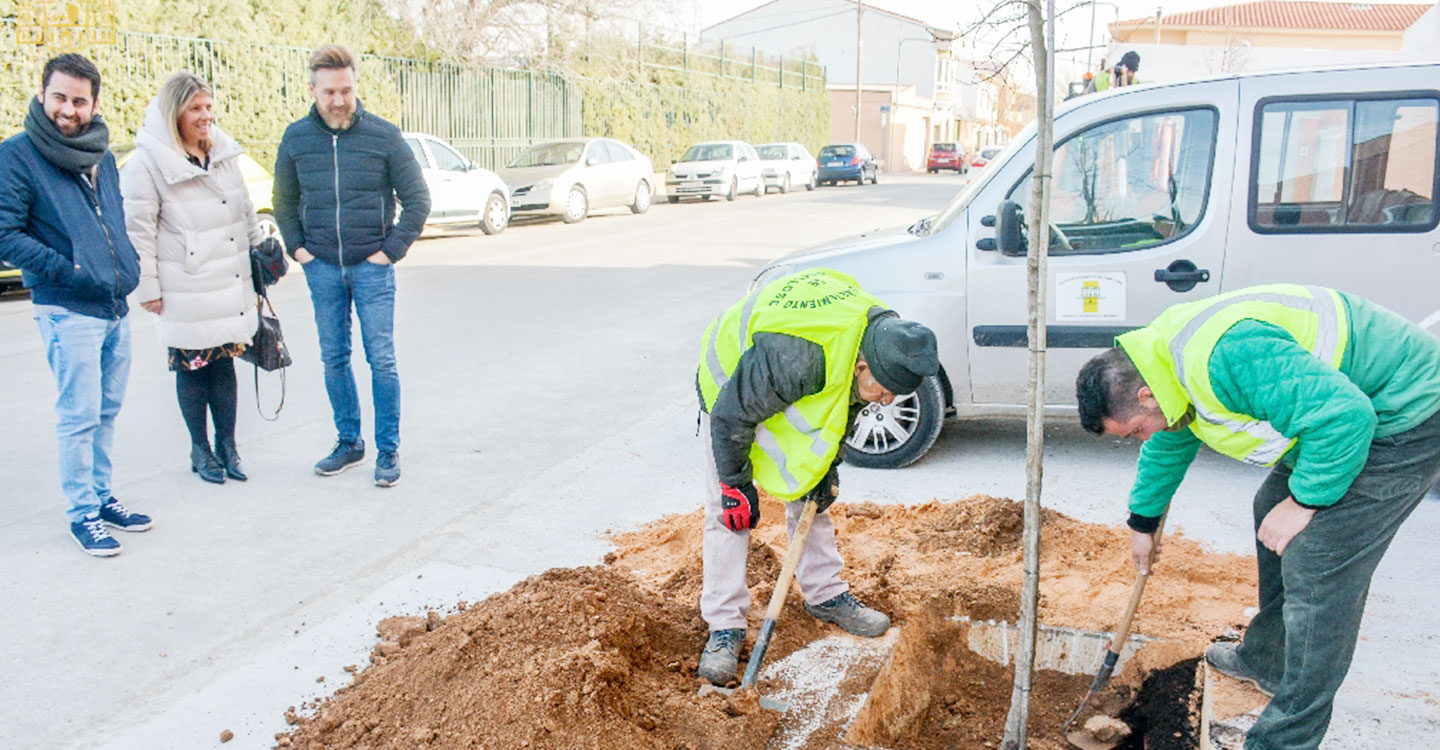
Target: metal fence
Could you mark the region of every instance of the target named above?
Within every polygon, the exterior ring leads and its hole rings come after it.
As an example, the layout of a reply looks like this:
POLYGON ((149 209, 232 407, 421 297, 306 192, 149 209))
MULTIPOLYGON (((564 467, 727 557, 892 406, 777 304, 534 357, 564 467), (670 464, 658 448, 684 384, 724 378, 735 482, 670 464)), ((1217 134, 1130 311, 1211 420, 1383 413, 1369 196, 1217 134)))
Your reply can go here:
MULTIPOLYGON (((82 51, 99 66, 104 81, 100 103, 118 147, 132 140, 143 119, 145 108, 167 75, 184 68, 205 77, 216 91, 217 121, 263 163, 270 164, 286 124, 304 115, 312 103, 307 89, 309 50, 304 48, 120 31, 114 45, 94 45, 82 51)), ((579 136, 582 128, 580 90, 558 74, 451 64, 408 59, 366 56, 361 62, 361 95, 367 109, 398 124, 402 129, 427 132, 448 140, 480 165, 495 168, 526 146, 547 139, 579 136)), ((0 18, 0 85, 15 98, 0 103, 0 132, 7 134, 20 131, 29 94, 37 88, 47 49, 15 43, 16 21, 0 18)))

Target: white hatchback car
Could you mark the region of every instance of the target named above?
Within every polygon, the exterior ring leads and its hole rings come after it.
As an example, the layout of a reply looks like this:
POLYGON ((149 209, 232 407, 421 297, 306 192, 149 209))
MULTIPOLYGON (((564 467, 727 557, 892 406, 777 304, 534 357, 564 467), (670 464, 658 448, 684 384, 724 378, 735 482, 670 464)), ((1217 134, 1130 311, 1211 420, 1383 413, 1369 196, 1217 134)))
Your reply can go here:
POLYGON ((775 187, 782 193, 788 193, 792 186, 803 185, 808 190, 814 190, 818 182, 818 170, 815 158, 802 144, 792 142, 763 144, 756 147, 766 188, 775 187))
POLYGON ((510 215, 509 190, 497 174, 470 162, 454 148, 437 137, 423 133, 407 132, 402 135, 420 164, 431 198, 431 211, 425 226, 445 226, 478 223, 485 234, 497 234, 508 226, 510 215))
POLYGON ((609 138, 555 140, 534 145, 522 152, 499 172, 512 190, 511 207, 512 211, 558 214, 565 223, 574 223, 584 220, 592 209, 625 206, 634 214, 648 211, 653 193, 654 170, 650 159, 629 145, 609 138))
POLYGON ((759 156, 750 144, 740 141, 716 141, 692 145, 676 163, 671 166, 667 179, 667 197, 670 203, 678 203, 682 197, 701 197, 707 199, 722 195, 728 200, 734 200, 742 191, 759 197, 765 194, 765 182, 761 172, 759 156))

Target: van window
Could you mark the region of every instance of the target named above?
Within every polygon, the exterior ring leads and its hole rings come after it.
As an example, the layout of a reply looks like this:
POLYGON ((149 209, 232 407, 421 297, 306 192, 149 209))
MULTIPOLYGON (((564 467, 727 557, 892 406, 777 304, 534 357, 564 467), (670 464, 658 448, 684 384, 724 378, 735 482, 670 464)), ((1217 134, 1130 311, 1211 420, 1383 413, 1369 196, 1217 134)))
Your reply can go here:
POLYGON ((1257 111, 1255 153, 1252 162, 1249 216, 1251 228, 1265 233, 1427 231, 1435 226, 1436 139, 1440 100, 1429 98, 1291 100, 1285 101, 1264 100, 1257 111))
MULTIPOLYGON (((1215 146, 1216 112, 1209 108, 1151 113, 1100 123, 1070 137, 1056 147, 1054 156, 1051 211, 1052 235, 1050 252, 1070 254, 1117 252, 1151 246, 1183 236, 1198 223, 1203 213, 1215 146)), ((1029 174, 1012 189, 1006 199, 1028 206, 1031 182, 1029 174)))

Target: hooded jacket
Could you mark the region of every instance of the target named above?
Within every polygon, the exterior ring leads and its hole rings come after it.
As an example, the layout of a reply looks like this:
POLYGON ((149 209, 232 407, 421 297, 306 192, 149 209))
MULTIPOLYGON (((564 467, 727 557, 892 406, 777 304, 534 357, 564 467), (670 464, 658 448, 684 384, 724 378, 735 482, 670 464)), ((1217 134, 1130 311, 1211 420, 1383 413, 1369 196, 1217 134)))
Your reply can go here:
POLYGON ((24 131, 0 143, 0 258, 23 270, 23 279, 35 304, 60 306, 84 316, 116 320, 128 313, 126 296, 136 287, 139 273, 137 256, 127 236, 114 156, 107 152, 95 169, 93 187, 78 173, 58 167, 43 156, 24 131))
POLYGON ((273 210, 291 257, 301 246, 318 259, 335 265, 352 266, 381 250, 394 262, 402 259, 423 228, 430 211, 430 196, 419 164, 396 126, 370 113, 358 102, 352 125, 343 131, 328 127, 313 104, 307 116, 287 127, 279 146, 274 173, 273 210), (396 196, 403 210, 396 223, 396 196))
POLYGON ((120 172, 120 186, 126 208, 126 227, 140 260, 139 301, 161 300, 163 304, 157 330, 164 345, 184 349, 200 349, 252 340, 257 323, 248 249, 263 239, 237 159, 243 150, 236 141, 213 125, 209 170, 191 163, 175 143, 157 101, 152 101, 136 140, 137 151, 120 172))

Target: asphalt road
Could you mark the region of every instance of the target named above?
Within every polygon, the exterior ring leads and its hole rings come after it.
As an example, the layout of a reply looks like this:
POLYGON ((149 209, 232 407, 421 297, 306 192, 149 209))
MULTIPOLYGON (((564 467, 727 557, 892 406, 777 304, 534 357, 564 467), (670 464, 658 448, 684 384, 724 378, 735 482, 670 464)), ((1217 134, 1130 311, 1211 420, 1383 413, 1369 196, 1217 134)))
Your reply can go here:
MULTIPOLYGON (((739 297, 758 266, 791 250, 873 228, 906 224, 943 206, 964 179, 946 175, 882 179, 882 184, 704 203, 657 204, 644 216, 608 211, 577 225, 529 219, 492 238, 473 232, 422 239, 398 268, 397 347, 404 396, 402 484, 386 491, 372 486, 370 463, 333 478, 316 477, 310 468, 334 442, 307 293, 297 270, 272 292, 294 355, 284 412, 273 424, 257 417, 249 368, 241 369, 239 443, 252 480, 218 487, 201 483, 188 469, 188 442, 151 317, 134 309, 134 362, 115 452, 117 496, 132 508, 156 517, 154 530, 122 537, 125 554, 106 560, 88 558, 69 539, 55 473, 53 384, 25 298, 0 298, 1 457, 0 583, 0 746, 8 748, 197 748, 215 746, 222 728, 237 735, 230 747, 265 747, 283 728, 282 711, 345 683, 344 665, 363 663, 381 617, 482 598, 549 567, 594 564, 609 547, 598 534, 692 509, 699 498, 693 376, 703 325, 739 297)), ((1440 503, 1427 502, 1402 532, 1376 579, 1360 654, 1342 696, 1328 748, 1422 747, 1440 731, 1440 640, 1427 575, 1440 568, 1440 548, 1425 541, 1440 531, 1440 503)), ((1020 498, 1024 490, 1022 423, 951 422, 928 457, 898 473, 847 469, 846 491, 854 499, 909 503, 981 492, 1020 498)), ((1093 439, 1062 423, 1050 428, 1045 503, 1088 521, 1120 522, 1136 446, 1093 439)), ((1260 475, 1210 454, 1198 462, 1178 499, 1171 523, 1223 550, 1249 550, 1248 499, 1260 475)), ((360 362, 356 371, 370 431, 368 370, 360 362)), ((261 399, 272 408, 278 384, 266 375, 261 399)))

